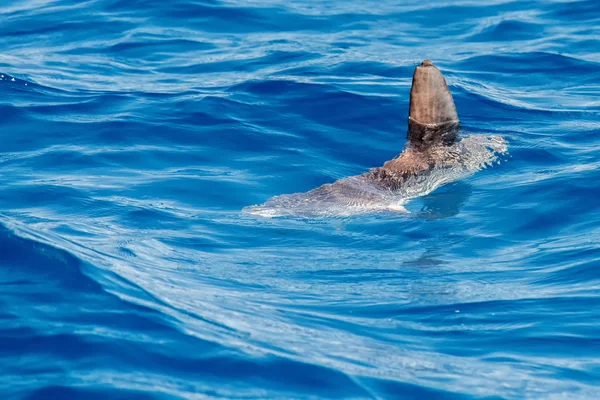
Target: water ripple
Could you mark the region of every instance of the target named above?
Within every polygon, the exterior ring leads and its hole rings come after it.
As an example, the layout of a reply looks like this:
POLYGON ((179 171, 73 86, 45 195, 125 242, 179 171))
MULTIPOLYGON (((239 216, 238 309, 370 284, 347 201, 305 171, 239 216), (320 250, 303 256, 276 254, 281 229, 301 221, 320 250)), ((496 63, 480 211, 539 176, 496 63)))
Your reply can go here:
POLYGON ((599 208, 600 56, 598 43, 600 7, 597 1, 471 1, 346 2, 91 0, 8 0, 0 6, 0 137, 0 293, 1 391, 6 398, 164 399, 197 398, 595 398, 600 380, 598 318, 599 208), (464 130, 473 135, 498 135, 508 140, 510 153, 502 163, 407 203, 408 215, 379 214, 329 219, 260 219, 240 213, 242 208, 280 194, 302 192, 375 167, 397 155, 404 147, 411 75, 415 65, 429 57, 442 69, 452 90, 464 130))

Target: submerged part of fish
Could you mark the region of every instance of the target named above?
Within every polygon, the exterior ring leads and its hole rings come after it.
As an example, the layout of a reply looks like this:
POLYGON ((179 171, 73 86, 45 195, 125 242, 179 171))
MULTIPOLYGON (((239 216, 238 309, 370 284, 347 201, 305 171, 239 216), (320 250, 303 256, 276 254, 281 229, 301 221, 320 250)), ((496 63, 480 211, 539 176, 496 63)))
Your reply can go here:
POLYGON ((324 185, 308 192, 276 196, 261 205, 246 207, 241 211, 245 213, 265 217, 281 217, 285 216, 308 217, 341 217, 364 213, 383 211, 408 212, 403 205, 410 199, 426 195, 443 185, 466 177, 498 161, 498 156, 507 152, 506 140, 498 136, 470 135, 450 146, 439 146, 429 150, 439 162, 427 172, 416 174, 407 178, 398 189, 392 190, 364 174, 343 179, 331 184, 324 185))

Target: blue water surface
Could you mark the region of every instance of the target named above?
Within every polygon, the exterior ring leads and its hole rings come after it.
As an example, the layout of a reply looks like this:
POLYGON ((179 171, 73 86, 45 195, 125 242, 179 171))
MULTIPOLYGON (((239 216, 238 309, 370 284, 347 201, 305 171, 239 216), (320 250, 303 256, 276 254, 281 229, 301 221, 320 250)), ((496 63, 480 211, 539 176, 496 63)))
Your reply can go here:
POLYGON ((0 7, 0 386, 1 399, 193 399, 216 398, 594 399, 600 396, 600 7, 599 1, 459 1, 107 0, 2 0, 0 7), (504 136, 510 147, 503 162, 406 204, 410 213, 377 213, 340 218, 262 218, 241 213, 241 209, 283 193, 301 192, 378 166, 397 155, 405 144, 410 86, 413 68, 430 57, 447 77, 465 132, 504 136))

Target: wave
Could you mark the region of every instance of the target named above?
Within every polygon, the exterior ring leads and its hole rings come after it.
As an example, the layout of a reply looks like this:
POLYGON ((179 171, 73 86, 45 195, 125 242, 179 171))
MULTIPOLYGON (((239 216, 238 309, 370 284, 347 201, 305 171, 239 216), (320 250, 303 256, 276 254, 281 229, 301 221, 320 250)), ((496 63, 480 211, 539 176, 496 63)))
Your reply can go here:
MULTIPOLYGON (((498 396, 505 398, 593 398, 597 391, 597 302, 598 184, 599 69, 597 1, 557 2, 492 1, 377 2, 189 1, 60 0, 5 2, 0 6, 0 94, 0 280, 1 392, 8 398, 188 398, 195 397, 319 398, 466 398, 498 396), (436 171, 399 196, 411 215, 379 212, 348 216, 348 206, 328 208, 337 218, 257 218, 239 210, 283 193, 305 192, 324 184, 360 174, 397 155, 405 144, 411 72, 426 57, 441 67, 454 94, 462 126, 476 140, 498 136, 510 143, 510 160, 474 174, 492 155, 476 146, 470 168, 436 171)), ((277 209, 294 215, 303 194, 273 200, 280 207, 287 198, 294 207, 277 209)))

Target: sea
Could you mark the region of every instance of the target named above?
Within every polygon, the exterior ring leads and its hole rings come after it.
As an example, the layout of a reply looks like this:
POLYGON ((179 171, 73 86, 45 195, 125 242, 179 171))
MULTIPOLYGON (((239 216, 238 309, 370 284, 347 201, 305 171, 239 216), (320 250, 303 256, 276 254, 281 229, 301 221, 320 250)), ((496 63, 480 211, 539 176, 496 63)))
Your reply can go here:
POLYGON ((406 0, 1 0, 0 5, 0 394, 2 400, 356 399, 600 399, 600 1, 406 0), (242 211, 279 195, 303 192, 380 166, 404 150, 412 72, 426 58, 441 69, 453 94, 464 134, 501 137, 508 150, 491 165, 403 203, 407 212, 384 211, 330 215, 265 217, 242 211))

